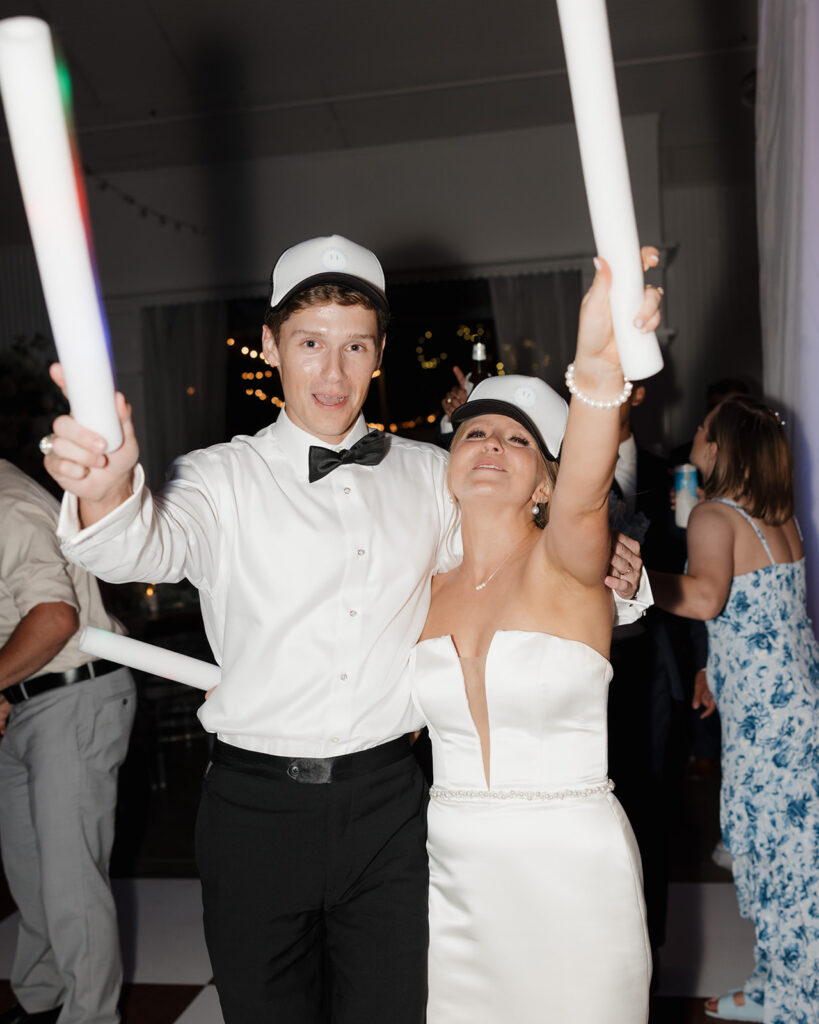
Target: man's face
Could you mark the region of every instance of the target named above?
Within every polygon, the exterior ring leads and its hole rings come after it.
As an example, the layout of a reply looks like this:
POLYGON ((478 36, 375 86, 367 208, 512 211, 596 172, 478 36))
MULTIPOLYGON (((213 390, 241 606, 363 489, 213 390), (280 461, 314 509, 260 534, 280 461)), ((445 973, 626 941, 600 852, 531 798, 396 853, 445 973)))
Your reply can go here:
POLYGON ((385 338, 379 337, 375 312, 359 305, 347 306, 331 303, 306 308, 291 315, 280 328, 278 344, 267 326, 263 326, 262 339, 264 352, 270 364, 277 367, 282 381, 287 414, 296 425, 328 444, 340 444, 354 424, 366 397, 373 373, 379 366, 385 338))

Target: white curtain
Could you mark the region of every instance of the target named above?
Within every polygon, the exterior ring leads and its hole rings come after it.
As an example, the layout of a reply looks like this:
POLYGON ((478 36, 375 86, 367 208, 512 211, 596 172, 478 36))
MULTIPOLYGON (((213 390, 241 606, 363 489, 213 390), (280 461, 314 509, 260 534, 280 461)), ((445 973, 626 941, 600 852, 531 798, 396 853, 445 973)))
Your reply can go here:
POLYGON ((498 358, 503 362, 505 372, 539 376, 561 393, 565 393, 564 380, 565 367, 574 357, 579 308, 582 295, 582 280, 580 270, 565 270, 489 278, 491 298, 496 333, 498 358))
POLYGON ((142 458, 149 484, 154 488, 163 482, 168 465, 174 458, 189 451, 225 440, 225 380, 228 307, 224 301, 146 308, 142 315, 144 366, 149 368, 145 381, 145 428, 141 438, 142 458))
POLYGON ((805 536, 808 574, 809 605, 815 625, 819 619, 819 388, 819 0, 760 0, 756 112, 757 124, 757 192, 764 385, 768 396, 784 408, 796 462, 797 514, 805 536))

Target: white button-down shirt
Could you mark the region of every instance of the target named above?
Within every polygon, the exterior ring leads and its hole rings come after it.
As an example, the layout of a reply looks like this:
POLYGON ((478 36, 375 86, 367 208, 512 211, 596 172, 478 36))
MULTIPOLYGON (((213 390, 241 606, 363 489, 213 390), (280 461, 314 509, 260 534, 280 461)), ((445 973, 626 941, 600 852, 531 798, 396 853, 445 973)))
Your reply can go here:
MULTIPOLYGON (((454 509, 445 483, 447 453, 433 446, 390 435, 388 454, 378 466, 342 465, 317 482, 308 483, 308 450, 319 441, 290 422, 284 410, 275 423, 256 434, 187 455, 174 463, 169 482, 154 496, 145 488, 143 471, 137 467, 132 497, 98 523, 80 531, 76 498, 65 495, 58 530, 66 556, 109 582, 174 582, 186 577, 199 589, 206 631, 223 679, 198 714, 204 727, 232 745, 282 756, 330 756, 369 748, 421 727, 423 723, 412 703, 404 667, 424 624, 429 607, 431 576, 454 567, 462 556, 454 509)), ((617 605, 621 622, 641 614, 649 600, 617 605)), ((361 417, 342 445, 324 447, 349 448, 368 431, 361 417)))
MULTIPOLYGON (((65 498, 59 531, 66 555, 109 581, 173 582, 187 576, 199 589, 206 633, 222 670, 222 681, 200 711, 201 724, 225 741, 244 748, 288 756, 329 756, 369 748, 422 726, 401 673, 427 615, 432 574, 454 567, 461 555, 446 548, 455 512, 445 485, 447 454, 432 446, 390 435, 388 454, 379 466, 342 465, 317 482, 308 483, 308 449, 323 442, 296 427, 283 412, 275 423, 257 434, 188 455, 175 462, 169 483, 153 497, 144 486, 141 468, 137 470, 134 495, 105 519, 79 532, 75 498, 65 498)), ((324 447, 348 448, 368 432, 362 417, 341 445, 324 447)))
POLYGON ((637 484, 637 450, 636 441, 632 433, 628 438, 619 445, 618 458, 615 469, 615 478, 621 489, 628 513, 633 514, 635 507, 637 484))

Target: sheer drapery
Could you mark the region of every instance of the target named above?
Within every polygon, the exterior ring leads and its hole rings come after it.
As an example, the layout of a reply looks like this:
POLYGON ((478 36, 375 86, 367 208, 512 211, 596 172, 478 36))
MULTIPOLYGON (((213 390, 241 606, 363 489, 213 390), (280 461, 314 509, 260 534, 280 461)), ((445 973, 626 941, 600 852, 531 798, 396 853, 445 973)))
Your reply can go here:
POLYGON ((539 376, 561 393, 565 392, 563 379, 566 366, 574 357, 579 308, 582 295, 582 274, 577 270, 556 271, 490 278, 489 284, 497 341, 497 353, 506 373, 519 373, 539 376))
POLYGON ((142 312, 142 329, 145 367, 149 368, 145 380, 145 429, 140 440, 142 448, 141 456, 150 485, 156 488, 163 480, 168 466, 173 459, 186 452, 225 440, 225 379, 228 308, 225 302, 200 303, 149 308, 142 312))
POLYGON ((797 512, 805 536, 810 607, 815 623, 819 617, 819 403, 816 396, 819 383, 819 114, 819 0, 760 0, 757 84, 757 192, 764 385, 767 394, 785 408, 796 461, 797 512))

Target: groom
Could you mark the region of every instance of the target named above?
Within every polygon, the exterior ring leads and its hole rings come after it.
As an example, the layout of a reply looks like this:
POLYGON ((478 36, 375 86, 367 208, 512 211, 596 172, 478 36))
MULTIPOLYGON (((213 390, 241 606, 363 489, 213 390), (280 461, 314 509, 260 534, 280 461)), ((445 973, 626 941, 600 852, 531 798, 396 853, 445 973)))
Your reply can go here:
MULTIPOLYGON (((66 491, 59 530, 65 555, 108 581, 175 581, 187 576, 199 589, 207 634, 222 669, 222 682, 199 713, 203 726, 218 736, 204 783, 197 829, 197 858, 203 884, 205 931, 226 1024, 360 1024, 371 1021, 418 1024, 424 1020, 427 941, 426 789, 406 737, 421 725, 400 674, 427 615, 430 577, 460 560, 447 543, 454 516, 445 481, 446 453, 415 441, 368 431, 360 411, 383 352, 388 313, 382 268, 373 253, 339 236, 308 240, 286 251, 276 264, 262 337, 265 355, 281 376, 286 404, 277 421, 258 433, 177 459, 167 485, 153 496, 145 489, 129 407, 117 396, 125 443, 106 457, 101 441, 68 416, 56 420, 47 469, 66 491)), ((626 571, 628 560, 615 554, 615 569, 626 571)))

